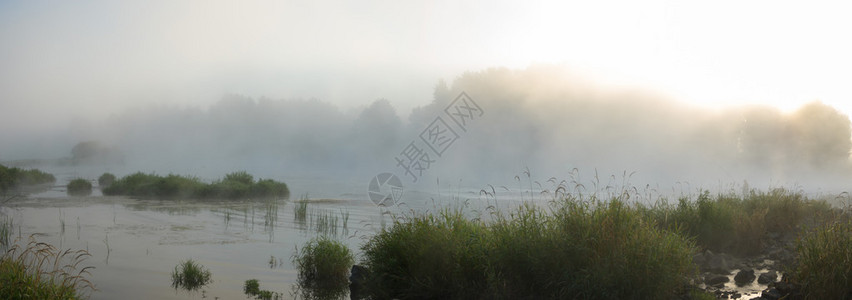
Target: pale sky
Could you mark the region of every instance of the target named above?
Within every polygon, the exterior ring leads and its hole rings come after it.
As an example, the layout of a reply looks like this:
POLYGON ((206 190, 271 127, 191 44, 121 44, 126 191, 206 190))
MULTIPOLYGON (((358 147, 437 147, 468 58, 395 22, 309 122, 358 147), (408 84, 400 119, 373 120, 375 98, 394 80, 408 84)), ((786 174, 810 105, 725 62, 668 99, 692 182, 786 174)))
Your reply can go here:
POLYGON ((440 78, 450 82, 463 72, 493 67, 525 68, 532 63, 561 63, 602 82, 643 86, 683 100, 709 107, 755 103, 770 104, 789 111, 808 101, 819 100, 852 115, 852 57, 850 3, 814 1, 706 1, 416 1, 0 1, 0 127, 19 128, 37 118, 55 120, 98 118, 148 103, 206 106, 228 93, 271 98, 315 97, 350 109, 363 106, 378 98, 388 98, 402 115, 431 100, 433 86, 440 78))

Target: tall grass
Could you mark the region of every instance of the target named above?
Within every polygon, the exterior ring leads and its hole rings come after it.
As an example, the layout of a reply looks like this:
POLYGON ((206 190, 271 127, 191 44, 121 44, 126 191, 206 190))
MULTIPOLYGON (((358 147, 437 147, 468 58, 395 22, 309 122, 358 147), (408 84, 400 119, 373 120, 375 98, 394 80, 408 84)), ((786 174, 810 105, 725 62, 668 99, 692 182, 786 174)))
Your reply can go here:
POLYGON ((11 239, 13 232, 13 219, 5 214, 0 214, 0 230, 0 252, 5 253, 11 245, 11 239))
POLYGON ((172 287, 176 289, 181 288, 190 291, 194 291, 212 282, 212 275, 210 271, 203 266, 190 259, 188 259, 179 263, 171 274, 172 280, 172 287))
POLYGON ((307 242, 302 248, 297 250, 292 259, 298 271, 298 279, 301 290, 302 296, 309 299, 339 299, 348 292, 348 279, 349 271, 354 263, 354 257, 350 250, 341 242, 327 237, 318 237, 307 242))
POLYGON ((307 193, 305 196, 301 197, 299 201, 295 203, 294 212, 294 218, 297 223, 303 226, 306 224, 307 216, 307 211, 309 200, 307 193))
POLYGON ((281 299, 283 295, 280 293, 273 292, 268 290, 261 290, 259 283, 257 279, 251 279, 245 281, 243 289, 245 295, 249 297, 253 297, 260 300, 266 300, 281 299))
POLYGON ((14 245, 0 258, 0 298, 5 299, 77 299, 86 298, 87 293, 95 290, 94 285, 86 278, 92 274, 88 271, 94 267, 81 267, 81 263, 91 256, 86 250, 73 251, 69 249, 62 251, 49 244, 38 242, 31 237, 26 246, 14 245))
POLYGON ((0 164, 0 195, 6 195, 17 191, 22 188, 29 186, 53 183, 56 181, 54 175, 35 169, 21 169, 16 167, 9 168, 0 164))
POLYGON ((830 205, 825 200, 810 200, 802 194, 783 189, 774 189, 767 192, 751 191, 744 195, 722 194, 713 197, 707 190, 700 194, 694 202, 682 197, 675 206, 662 200, 650 208, 639 204, 638 208, 646 218, 657 223, 663 228, 680 232, 690 237, 694 237, 699 247, 718 252, 725 252, 743 255, 752 255, 760 253, 770 233, 779 234, 795 234, 802 223, 817 221, 831 211, 830 205))
POLYGON ((381 231, 363 246, 365 264, 370 271, 367 282, 367 289, 373 298, 464 299, 566 298, 571 299, 643 299, 671 297, 687 285, 686 278, 694 272, 690 259, 695 247, 691 241, 675 233, 661 229, 616 198, 608 202, 584 201, 569 197, 564 200, 556 201, 547 209, 525 204, 507 214, 498 213, 488 222, 467 218, 461 209, 445 209, 436 214, 422 214, 395 221, 392 227, 381 231))
POLYGON ((852 221, 846 216, 840 220, 825 224, 805 233, 797 243, 797 251, 799 259, 797 266, 793 272, 795 281, 800 283, 807 299, 852 299, 852 221))

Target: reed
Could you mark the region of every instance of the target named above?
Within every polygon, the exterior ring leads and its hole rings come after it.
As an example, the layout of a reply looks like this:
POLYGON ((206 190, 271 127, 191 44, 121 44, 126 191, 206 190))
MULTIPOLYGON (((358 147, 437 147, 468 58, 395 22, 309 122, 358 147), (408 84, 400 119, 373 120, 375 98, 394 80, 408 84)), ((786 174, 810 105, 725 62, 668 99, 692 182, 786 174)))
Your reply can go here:
POLYGON ((793 270, 793 280, 801 285, 807 299, 852 299, 852 220, 847 216, 842 216, 836 221, 827 223, 805 232, 800 238, 797 244, 798 264, 793 270))
POLYGON ((690 258, 696 249, 689 239, 658 227, 652 222, 647 222, 639 212, 615 197, 609 201, 583 200, 569 196, 565 199, 552 202, 546 210, 528 203, 506 213, 495 212, 490 221, 467 217, 462 208, 442 209, 437 213, 416 214, 395 220, 390 228, 382 230, 363 246, 364 264, 370 271, 366 284, 368 292, 372 298, 457 299, 628 299, 670 298, 680 294, 688 284, 687 278, 696 272, 690 258))
POLYGON ((348 279, 349 271, 354 263, 354 257, 350 250, 340 241, 321 236, 313 239, 306 243, 302 248, 297 250, 293 256, 292 260, 298 271, 298 280, 302 295, 309 299, 338 299, 348 292, 348 279))
POLYGON ((176 289, 183 289, 191 292, 199 289, 212 282, 212 275, 210 271, 203 266, 190 259, 180 262, 175 268, 171 274, 172 282, 172 287, 176 289))
POLYGON ((91 276, 90 270, 95 268, 90 266, 82 266, 83 262, 91 256, 86 250, 73 251, 69 249, 63 251, 49 244, 36 241, 32 235, 26 245, 13 245, 0 259, 0 298, 5 299, 78 299, 85 298, 91 292, 96 290, 93 283, 86 278, 91 276))

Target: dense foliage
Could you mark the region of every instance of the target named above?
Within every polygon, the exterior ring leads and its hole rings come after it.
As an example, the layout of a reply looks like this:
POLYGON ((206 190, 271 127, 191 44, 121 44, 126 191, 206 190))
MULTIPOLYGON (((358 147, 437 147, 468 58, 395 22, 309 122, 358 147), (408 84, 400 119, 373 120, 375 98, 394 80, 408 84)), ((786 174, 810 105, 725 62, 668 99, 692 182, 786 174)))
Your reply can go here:
POLYGON ((487 222, 467 219, 460 211, 444 210, 438 215, 421 215, 397 222, 389 229, 381 231, 363 246, 365 263, 370 272, 367 283, 369 292, 377 299, 404 298, 429 299, 515 299, 519 298, 552 299, 646 299, 671 297, 687 284, 686 279, 694 270, 690 260, 694 249, 692 242, 676 233, 660 229, 651 222, 646 222, 641 215, 617 199, 607 203, 582 201, 571 198, 552 205, 550 212, 526 204, 508 215, 497 214, 495 221, 487 222))
POLYGON ((53 183, 57 180, 53 175, 36 169, 21 169, 16 167, 9 168, 0 164, 0 194, 6 194, 15 191, 16 189, 28 186, 44 184, 53 183))
POLYGON ((289 197, 289 190, 286 184, 269 179, 254 180, 253 176, 245 172, 238 172, 227 174, 224 179, 208 184, 201 181, 197 178, 171 174, 167 176, 162 176, 138 172, 126 176, 114 182, 103 190, 105 195, 123 195, 141 198, 166 199, 183 199, 187 198, 204 199, 243 199, 266 198, 284 198, 289 197))
POLYGON ((78 178, 70 181, 67 187, 67 194, 73 196, 89 196, 92 192, 92 185, 90 181, 82 178, 78 178))

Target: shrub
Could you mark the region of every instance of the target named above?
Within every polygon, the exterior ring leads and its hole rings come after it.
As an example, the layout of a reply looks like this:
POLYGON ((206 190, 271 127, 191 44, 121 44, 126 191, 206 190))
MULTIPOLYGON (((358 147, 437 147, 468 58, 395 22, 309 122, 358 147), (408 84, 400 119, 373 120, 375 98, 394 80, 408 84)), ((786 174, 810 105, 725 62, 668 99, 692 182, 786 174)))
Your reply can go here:
POLYGON ((250 185, 254 183, 254 181, 253 176, 244 171, 238 171, 240 172, 235 172, 227 174, 223 180, 225 182, 236 182, 241 183, 246 185, 250 185))
POLYGON ((266 300, 278 299, 282 298, 280 293, 276 293, 268 290, 261 290, 259 283, 257 279, 251 279, 245 281, 244 286, 244 294, 249 297, 255 297, 255 299, 266 300))
POLYGON ((176 289, 182 288, 188 291, 194 291, 212 282, 212 276, 211 272, 201 265, 196 263, 191 258, 178 264, 175 268, 171 275, 172 279, 172 287, 176 289))
POLYGON ((318 237, 308 242, 293 255, 293 263, 297 266, 299 284, 307 298, 338 298, 348 291, 348 273, 354 262, 354 257, 348 248, 342 242, 324 237, 318 237))
POLYGON ((785 234, 795 232, 799 226, 809 219, 815 221, 830 211, 830 206, 823 200, 809 200, 800 193, 794 193, 784 189, 775 189, 768 192, 751 192, 744 196, 730 195, 720 195, 713 197, 706 191, 700 194, 696 201, 690 201, 686 198, 681 198, 676 206, 662 203, 650 208, 641 206, 637 207, 647 219, 656 223, 662 228, 679 232, 695 239, 698 246, 718 252, 726 252, 749 255, 760 253, 769 233, 785 234))
POLYGON ((111 185, 116 179, 115 175, 114 175, 110 173, 103 173, 98 179, 98 183, 100 188, 105 188, 111 185))
POLYGON ((802 288, 808 299, 852 299, 852 221, 845 219, 837 222, 832 222, 818 227, 802 236, 797 243, 798 263, 793 272, 795 281, 801 284, 802 288))
POLYGON ((685 278, 695 272, 690 260, 694 250, 693 243, 673 232, 660 229, 652 222, 648 222, 635 210, 614 199, 607 203, 581 201, 573 197, 553 203, 549 212, 531 205, 524 205, 506 215, 499 214, 490 222, 467 219, 460 210, 443 210, 437 216, 429 214, 410 217, 403 221, 396 221, 390 229, 384 229, 364 245, 365 265, 370 271, 367 281, 367 288, 374 298, 471 298, 477 299, 506 298, 585 298, 589 299, 666 298, 678 293, 687 283, 685 278))
POLYGON ((95 290, 94 286, 86 277, 91 275, 88 270, 94 267, 87 267, 79 268, 80 264, 91 255, 83 250, 73 251, 69 250, 61 251, 49 244, 37 242, 31 237, 29 242, 24 249, 17 244, 0 257, 0 298, 5 299, 78 299, 85 298, 85 292, 95 290))
POLYGON ((251 280, 246 280, 244 284, 244 293, 248 296, 257 296, 260 292, 259 283, 257 279, 249 279, 251 280))
POLYGON ((52 183, 56 181, 55 177, 51 174, 35 169, 30 169, 26 170, 15 167, 16 168, 10 168, 0 165, 0 194, 6 194, 20 188, 37 185, 52 183))
POLYGON ((255 183, 252 176, 244 172, 237 172, 226 175, 225 179, 208 184, 201 182, 198 178, 171 174, 166 177, 138 172, 121 178, 103 190, 105 195, 125 195, 133 197, 163 199, 182 199, 186 198, 207 199, 233 199, 289 197, 289 191, 285 183, 278 182, 271 180, 261 180, 255 183))
POLYGON ((87 179, 78 178, 70 181, 67 187, 67 194, 73 196, 87 196, 91 194, 92 190, 92 185, 87 179))

